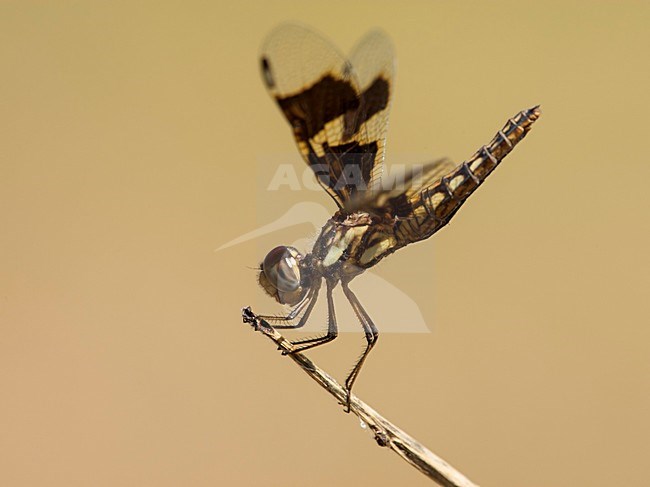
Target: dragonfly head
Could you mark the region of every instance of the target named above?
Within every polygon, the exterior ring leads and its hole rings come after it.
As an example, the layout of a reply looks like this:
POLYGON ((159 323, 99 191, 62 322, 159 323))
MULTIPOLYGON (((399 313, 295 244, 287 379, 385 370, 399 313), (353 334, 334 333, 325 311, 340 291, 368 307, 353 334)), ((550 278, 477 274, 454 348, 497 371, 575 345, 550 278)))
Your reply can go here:
POLYGON ((259 282, 265 292, 282 304, 295 305, 303 298, 308 288, 305 284, 306 275, 301 270, 301 264, 303 257, 298 250, 292 247, 282 246, 278 246, 270 251, 264 259, 260 269, 259 282))

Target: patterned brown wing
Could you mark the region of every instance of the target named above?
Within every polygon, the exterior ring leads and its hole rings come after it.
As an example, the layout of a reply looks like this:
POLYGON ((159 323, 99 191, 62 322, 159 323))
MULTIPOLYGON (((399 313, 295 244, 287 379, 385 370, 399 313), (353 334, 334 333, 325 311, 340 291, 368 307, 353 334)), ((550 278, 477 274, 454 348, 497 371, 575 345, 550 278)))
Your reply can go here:
POLYGON ((346 59, 326 40, 305 27, 293 24, 283 24, 269 35, 262 48, 261 65, 264 82, 290 124, 299 149, 304 159, 314 172, 319 182, 341 208, 355 195, 362 193, 375 184, 384 153, 384 139, 391 88, 392 52, 386 37, 375 31, 363 39, 353 53, 354 62, 358 63, 364 82, 360 83, 354 64, 346 59), (371 63, 366 67, 364 59, 370 59, 371 63))
POLYGON ((380 186, 385 156, 385 141, 389 118, 390 104, 394 87, 395 62, 393 47, 389 37, 382 30, 374 30, 367 33, 354 47, 350 56, 350 61, 355 70, 362 91, 359 121, 365 121, 363 129, 358 136, 365 138, 365 143, 376 142, 377 148, 368 184, 368 189, 377 190, 380 186))

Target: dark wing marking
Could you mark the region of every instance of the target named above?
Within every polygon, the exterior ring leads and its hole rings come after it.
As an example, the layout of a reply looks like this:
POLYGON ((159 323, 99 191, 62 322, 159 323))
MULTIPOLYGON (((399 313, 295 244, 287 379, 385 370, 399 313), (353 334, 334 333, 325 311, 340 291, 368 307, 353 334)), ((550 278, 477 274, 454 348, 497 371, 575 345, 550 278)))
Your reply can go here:
POLYGON ((388 124, 391 98, 394 88, 395 61, 393 47, 389 37, 383 31, 375 30, 367 33, 354 47, 350 56, 350 61, 357 74, 362 92, 362 105, 360 110, 363 114, 359 119, 366 120, 364 136, 367 138, 367 142, 373 141, 377 142, 378 148, 374 161, 369 185, 370 189, 378 189, 380 185, 385 155, 385 141, 388 124))
POLYGON ((392 179, 384 178, 382 187, 372 192, 368 192, 355 198, 349 202, 347 207, 349 211, 364 210, 376 213, 386 213, 397 216, 403 216, 409 213, 411 198, 425 188, 434 185, 446 174, 450 172, 455 168, 455 164, 446 157, 423 165, 415 165, 411 167, 403 174, 392 174, 392 179))
POLYGON ((352 59, 359 63, 363 81, 361 85, 354 64, 347 60, 327 41, 307 28, 293 24, 283 24, 269 35, 262 48, 261 59, 262 76, 269 91, 277 102, 292 128, 299 150, 316 175, 318 181, 341 208, 355 195, 364 192, 376 183, 384 152, 384 140, 391 85, 392 69, 392 50, 386 37, 378 32, 369 33, 354 50, 352 59), (369 59, 372 63, 366 67, 364 59, 369 59))

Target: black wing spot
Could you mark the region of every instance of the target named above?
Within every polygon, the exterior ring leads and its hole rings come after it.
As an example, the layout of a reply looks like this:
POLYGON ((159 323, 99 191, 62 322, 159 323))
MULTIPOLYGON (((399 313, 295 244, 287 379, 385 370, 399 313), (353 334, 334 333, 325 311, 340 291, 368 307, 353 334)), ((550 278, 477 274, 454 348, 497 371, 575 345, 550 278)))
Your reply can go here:
POLYGON ((263 79, 268 88, 275 88, 275 82, 272 73, 270 65, 267 58, 263 57, 261 60, 261 67, 262 71, 263 79))

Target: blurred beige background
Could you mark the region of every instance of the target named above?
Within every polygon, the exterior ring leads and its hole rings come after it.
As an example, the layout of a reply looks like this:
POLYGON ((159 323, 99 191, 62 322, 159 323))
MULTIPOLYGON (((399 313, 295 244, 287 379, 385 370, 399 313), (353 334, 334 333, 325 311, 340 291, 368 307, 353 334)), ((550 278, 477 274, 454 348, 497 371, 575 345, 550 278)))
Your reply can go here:
MULTIPOLYGON (((281 233, 215 254, 212 249, 260 224, 259 208, 270 204, 280 212, 301 196, 286 192, 256 194, 257 160, 267 154, 295 151, 288 128, 263 88, 257 69, 258 44, 271 28, 282 20, 300 20, 327 34, 345 50, 368 28, 381 26, 394 40, 399 64, 387 155, 411 153, 466 159, 518 111, 541 102, 544 113, 532 132, 442 232, 387 259, 376 272, 412 297, 433 326, 433 334, 383 334, 356 386, 360 396, 482 486, 648 485, 650 428, 649 181, 648 146, 650 11, 647 2, 245 2, 13 2, 0 5, 0 484, 4 486, 431 485, 428 480, 392 453, 376 447, 367 432, 266 341, 240 322, 241 306, 264 300, 251 269, 262 257, 260 251, 285 240, 281 233)), ((351 334, 311 355, 341 378, 361 348, 362 335, 351 334)), ((333 209, 326 194, 310 197, 333 209)), ((381 328, 382 309, 369 309, 381 328)))

